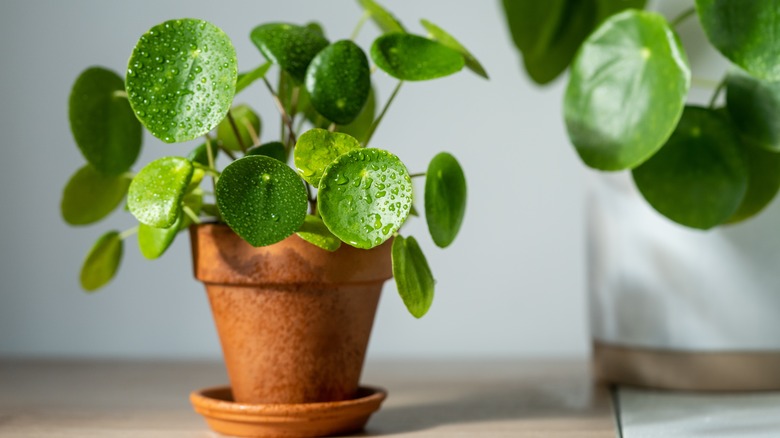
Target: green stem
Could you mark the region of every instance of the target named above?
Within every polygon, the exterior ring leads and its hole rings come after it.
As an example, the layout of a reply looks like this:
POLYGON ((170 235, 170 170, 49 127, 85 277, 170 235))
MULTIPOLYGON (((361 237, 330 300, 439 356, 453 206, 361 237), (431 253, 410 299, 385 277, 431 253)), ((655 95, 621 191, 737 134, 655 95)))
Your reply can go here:
MULTIPOLYGON (((206 141, 207 159, 209 164, 209 168, 213 169, 217 168, 215 166, 214 153, 210 137, 207 133, 205 136, 206 141)), ((218 179, 218 175, 216 176, 212 175, 212 186, 215 193, 216 191, 216 186, 218 179)))
POLYGON ((418 177, 422 177, 426 176, 426 172, 421 172, 417 173, 411 174, 409 176, 412 178, 418 177))
POLYGON ((716 89, 714 91, 709 103, 709 108, 712 109, 714 108, 716 103, 719 96, 725 88, 726 84, 725 77, 718 85, 716 89))
POLYGON ((135 177, 135 173, 128 171, 129 172, 124 172, 121 176, 124 178, 132 180, 135 177))
POLYGON ((139 228, 140 227, 136 226, 131 228, 120 233, 119 236, 120 240, 123 240, 137 233, 139 228))
POLYGON ((310 206, 310 214, 315 215, 316 215, 316 207, 317 203, 312 193, 312 189, 310 184, 306 181, 305 184, 307 192, 307 196, 310 206))
POLYGON ((183 208, 184 213, 196 224, 200 224, 201 222, 200 218, 197 216, 191 208, 185 205, 183 208))
POLYGON ((193 164, 195 168, 202 170, 209 175, 214 177, 218 177, 222 174, 221 173, 215 169, 196 162, 193 163, 193 164))
POLYGON ((376 120, 372 123, 370 127, 364 143, 364 147, 367 147, 375 131, 385 115, 388 109, 398 93, 404 81, 399 81, 385 105, 376 120))
POLYGON ((675 18, 672 20, 671 25, 672 27, 676 27, 681 24, 697 12, 695 7, 689 7, 691 8, 687 9, 681 13, 675 18))
MULTIPOLYGON (((267 88, 271 94, 279 112, 280 112, 284 124, 290 133, 289 138, 293 146, 297 141, 294 131, 292 120, 287 113, 281 101, 278 96, 274 91, 271 85, 264 76, 263 80, 267 88)), ((289 143, 285 147, 287 153, 292 147, 289 143)), ((284 141, 284 136, 282 136, 281 140, 284 141)))
POLYGON ((232 114, 232 110, 229 110, 227 114, 228 119, 233 132, 236 137, 238 143, 243 153, 246 154, 247 148, 240 134, 238 127, 232 114))
POLYGON ((124 90, 116 90, 113 92, 113 96, 116 97, 128 99, 128 95, 126 91, 124 90))
POLYGON ((350 40, 354 41, 356 39, 360 32, 364 24, 370 16, 370 12, 366 11, 365 11, 363 15, 358 22, 356 26, 351 35, 350 40))
POLYGON ((705 78, 693 77, 691 79, 691 85, 696 86, 703 88, 709 88, 713 89, 717 88, 720 84, 720 82, 715 80, 705 78))

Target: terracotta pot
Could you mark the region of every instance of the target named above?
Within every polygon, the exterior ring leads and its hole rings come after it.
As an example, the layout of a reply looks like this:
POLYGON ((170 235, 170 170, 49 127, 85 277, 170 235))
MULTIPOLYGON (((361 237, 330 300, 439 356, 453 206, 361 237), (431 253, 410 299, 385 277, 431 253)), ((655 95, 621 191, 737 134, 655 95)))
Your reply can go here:
POLYGON ((274 245, 256 248, 245 242, 228 227, 220 224, 204 224, 190 228, 195 277, 205 284, 223 352, 234 400, 240 403, 310 403, 345 400, 356 397, 366 350, 382 286, 391 275, 391 241, 369 251, 356 249, 344 244, 334 254, 318 248, 294 235, 274 245))

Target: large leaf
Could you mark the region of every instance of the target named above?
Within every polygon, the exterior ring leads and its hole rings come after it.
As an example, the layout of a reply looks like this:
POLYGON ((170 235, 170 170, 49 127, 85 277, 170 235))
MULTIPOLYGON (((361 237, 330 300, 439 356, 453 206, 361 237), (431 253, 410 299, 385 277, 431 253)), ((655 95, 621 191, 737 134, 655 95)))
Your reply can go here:
POLYGON ((569 136, 583 161, 591 167, 603 170, 618 170, 634 168, 654 154, 671 135, 682 113, 690 82, 690 71, 678 39, 664 18, 658 14, 634 10, 630 10, 611 17, 586 40, 575 60, 565 95, 564 110, 569 136))
POLYGON ((126 79, 126 87, 130 102, 138 118, 153 135, 168 143, 188 141, 211 131, 224 117, 231 105, 235 91, 237 76, 237 62, 235 50, 230 40, 221 29, 205 21, 193 19, 181 19, 168 21, 154 27, 141 37, 134 49, 129 61, 126 79))
POLYGON ((390 75, 398 79, 412 81, 429 80, 446 76, 453 74, 461 70, 465 64, 465 59, 459 52, 440 43, 417 35, 397 33, 383 35, 376 39, 372 45, 370 53, 372 59, 377 66, 390 75))
POLYGON ((217 138, 221 141, 223 146, 229 149, 237 151, 242 150, 241 144, 246 148, 254 147, 253 132, 255 137, 259 138, 261 131, 261 121, 258 115, 246 104, 241 104, 233 107, 230 112, 234 120, 239 137, 237 137, 229 118, 227 117, 221 121, 217 127, 217 138))
POLYGON ((69 114, 70 126, 76 143, 86 160, 102 173, 109 175, 121 174, 130 168, 137 159, 142 144, 142 129, 129 104, 124 92, 124 82, 115 72, 98 67, 93 67, 83 71, 74 84, 69 99, 69 114))
POLYGON ((431 235, 436 245, 443 248, 449 246, 456 237, 462 223, 466 206, 467 190, 465 177, 462 169, 453 155, 442 151, 431 160, 426 174, 425 189, 425 211, 427 224, 431 235))
POLYGON ((354 138, 346 134, 315 128, 306 132, 299 137, 294 152, 294 162, 299 174, 314 187, 318 187, 326 167, 341 155, 350 151, 361 148, 360 143, 354 138))
POLYGON ((317 111, 330 120, 338 124, 347 124, 353 121, 363 109, 371 89, 369 64, 365 54, 359 46, 348 40, 343 40, 332 44, 319 52, 313 59, 308 67, 305 80, 305 85, 309 95, 310 102, 317 111))
POLYGON ((298 83, 303 82, 308 65, 317 53, 328 45, 328 41, 319 33, 307 27, 283 23, 272 23, 259 26, 253 29, 250 36, 252 41, 268 61, 278 65, 292 76, 298 83))
POLYGON ((352 246, 367 249, 377 246, 391 237, 400 227, 408 216, 412 200, 412 184, 407 169, 397 157, 386 151, 377 149, 356 149, 341 155, 326 168, 319 185, 318 204, 320 215, 327 226, 338 238, 352 246))
POLYGON ((358 2, 370 16, 372 20, 380 29, 383 33, 406 32, 400 21, 382 6, 373 0, 358 0, 358 2))
POLYGON ((332 252, 340 248, 341 242, 325 225, 321 218, 311 215, 307 215, 303 224, 296 234, 303 239, 308 242, 325 250, 332 252))
POLYGON ((768 80, 780 80, 780 46, 775 35, 780 35, 780 0, 751 0, 745 1, 723 0, 695 0, 699 17, 708 39, 722 54, 754 76, 768 80))
POLYGON ((87 164, 76 172, 69 180, 64 190, 60 206, 62 215, 65 221, 72 225, 83 225, 96 222, 108 215, 119 205, 126 194, 131 180, 126 175, 110 176, 100 173, 89 164, 87 164))
POLYGON ((724 222, 737 210, 746 192, 748 181, 748 173, 737 135, 729 121, 713 110, 687 106, 678 126, 660 151, 633 171, 634 180, 641 193, 656 210, 673 221, 693 228, 708 229, 724 222))
POLYGON ((753 145, 773 151, 780 151, 780 98, 780 82, 769 82, 760 80, 735 69, 728 74, 726 82, 727 88, 727 109, 732 120, 743 138, 753 145))
POLYGON ((216 187, 216 195, 218 207, 223 219, 236 233, 253 246, 266 246, 280 241, 291 235, 300 228, 305 219, 307 207, 307 195, 303 182, 293 170, 283 163, 275 159, 260 155, 249 155, 232 163, 224 169, 216 187))
POLYGON ((147 164, 133 179, 128 190, 128 206, 131 212, 139 222, 155 228, 167 228, 173 225, 181 213, 181 203, 193 175, 194 167, 189 160, 179 157, 164 157, 147 164))
POLYGON ((461 53, 465 60, 466 67, 486 79, 488 79, 488 75, 484 68, 474 55, 457 40, 443 29, 428 20, 422 19, 421 22, 422 26, 428 31, 430 37, 448 47, 461 53))
POLYGON ((432 303, 434 295, 434 288, 435 282, 425 257, 415 239, 411 236, 407 238, 396 236, 392 247, 392 263, 393 273, 399 294, 408 310, 415 318, 420 318, 426 314, 432 303))
POLYGON ((83 289, 87 291, 94 291, 100 288, 112 280, 116 273, 120 264, 123 252, 123 242, 119 233, 115 231, 110 231, 99 238, 91 249, 83 263, 80 275, 80 283, 83 289))
POLYGON ((376 90, 372 87, 365 105, 358 116, 349 124, 345 125, 337 125, 336 131, 348 134, 357 139, 361 144, 365 141, 371 126, 374 120, 376 111, 376 90))

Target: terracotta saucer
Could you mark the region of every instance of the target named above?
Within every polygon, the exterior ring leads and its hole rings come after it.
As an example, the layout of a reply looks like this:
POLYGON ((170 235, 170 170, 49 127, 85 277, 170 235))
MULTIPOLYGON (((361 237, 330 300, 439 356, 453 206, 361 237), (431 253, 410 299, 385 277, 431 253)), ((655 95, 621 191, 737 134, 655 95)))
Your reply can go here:
POLYGON ((363 429, 372 413, 378 410, 387 395, 386 390, 375 387, 360 387, 356 399, 334 402, 284 404, 246 404, 234 402, 229 385, 198 390, 191 393, 190 400, 196 412, 204 416, 209 427, 214 431, 227 435, 246 437, 318 437, 355 432, 363 429))

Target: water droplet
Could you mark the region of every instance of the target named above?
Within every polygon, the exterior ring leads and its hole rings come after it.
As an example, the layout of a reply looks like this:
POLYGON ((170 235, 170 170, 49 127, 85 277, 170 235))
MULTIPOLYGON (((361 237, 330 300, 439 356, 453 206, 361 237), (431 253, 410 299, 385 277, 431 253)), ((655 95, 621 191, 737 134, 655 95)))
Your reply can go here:
POLYGON ((393 224, 387 224, 382 228, 382 232, 384 235, 388 235, 392 229, 393 228, 393 224))
POLYGON ((372 178, 368 177, 365 180, 364 190, 365 189, 367 190, 370 189, 374 181, 372 178))
POLYGON ((280 220, 280 216, 278 214, 274 213, 273 212, 270 216, 271 220, 275 222, 278 222, 280 220))
POLYGON ((344 185, 348 183, 349 181, 350 180, 341 174, 339 174, 336 179, 336 184, 340 185, 344 185))
POLYGON ((386 196, 386 192, 384 191, 380 191, 376 193, 376 197, 378 198, 382 198, 386 196))

